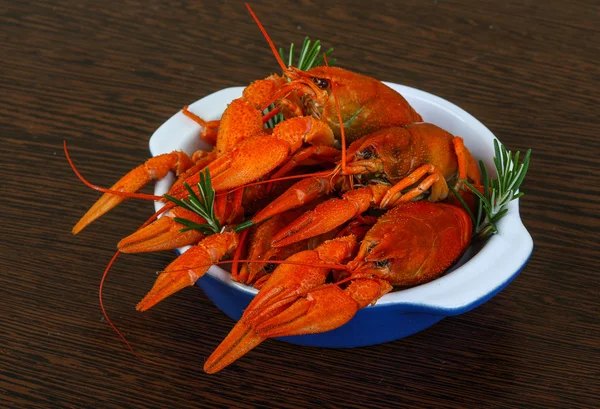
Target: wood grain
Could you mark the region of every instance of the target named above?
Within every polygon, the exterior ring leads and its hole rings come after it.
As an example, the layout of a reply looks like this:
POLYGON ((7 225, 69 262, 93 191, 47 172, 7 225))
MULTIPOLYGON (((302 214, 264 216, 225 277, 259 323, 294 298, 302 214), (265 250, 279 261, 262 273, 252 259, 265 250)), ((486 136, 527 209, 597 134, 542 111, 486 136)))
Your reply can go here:
POLYGON ((154 363, 138 362, 103 321, 97 298, 99 279, 119 240, 140 225, 151 212, 149 203, 129 201, 74 238, 69 230, 97 196, 74 177, 61 150, 65 139, 78 167, 91 181, 105 187, 148 156, 148 135, 182 106, 224 87, 247 84, 279 69, 242 2, 163 1, 155 0, 110 2, 33 0, 29 2, 0 2, 1 75, 0 146, 2 183, 0 261, 0 407, 206 408, 301 407, 354 408, 377 407, 467 407, 590 408, 599 405, 600 375, 598 242, 600 198, 600 100, 600 7, 593 1, 421 1, 317 2, 306 0, 278 3, 257 1, 252 4, 277 45, 300 42, 306 34, 334 47, 340 65, 382 79, 416 87, 448 99, 477 117, 512 150, 534 149, 531 169, 523 186, 522 219, 534 238, 535 250, 523 273, 497 297, 471 312, 446 319, 419 334, 391 343, 366 348, 328 350, 268 341, 233 366, 212 377, 202 373, 202 363, 233 325, 197 288, 187 289, 148 313, 138 314, 133 307, 152 285, 155 272, 175 257, 171 252, 120 257, 105 286, 105 307, 137 351, 154 363))

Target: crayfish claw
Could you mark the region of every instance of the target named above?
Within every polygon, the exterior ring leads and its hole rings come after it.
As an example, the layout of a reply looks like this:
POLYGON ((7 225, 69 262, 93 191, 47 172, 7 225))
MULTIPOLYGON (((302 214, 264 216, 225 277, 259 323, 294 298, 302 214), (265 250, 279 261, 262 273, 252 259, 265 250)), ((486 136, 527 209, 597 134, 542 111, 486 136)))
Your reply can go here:
POLYGON ((330 331, 348 322, 355 314, 359 307, 357 303, 336 285, 328 285, 309 292, 305 297, 299 299, 281 313, 267 320, 256 326, 256 333, 266 338, 310 334, 330 331))
POLYGON ((143 312, 154 306, 159 302, 178 291, 188 286, 193 285, 200 276, 189 270, 188 271, 166 272, 160 273, 151 290, 136 306, 136 310, 143 312))
POLYGON ((206 373, 211 374, 215 373, 223 369, 243 356, 264 341, 266 339, 258 334, 249 326, 240 320, 222 342, 209 357, 205 363, 203 368, 206 373))
MULTIPOLYGON (((174 152, 165 154, 154 157, 129 172, 110 188, 111 191, 130 193, 136 192, 152 180, 162 179, 169 171, 174 170, 178 175, 194 164, 185 152, 176 151, 174 152)), ((125 195, 121 195, 110 193, 105 193, 85 214, 72 229, 73 234, 77 234, 87 226, 122 202, 130 198, 125 195)))
POLYGON ((208 271, 211 265, 217 262, 226 254, 237 246, 239 238, 237 233, 233 232, 227 232, 209 236, 174 260, 157 278, 152 289, 136 307, 137 311, 145 311, 164 299, 187 286, 191 286, 208 271))
POLYGON ((273 237, 272 246, 277 247, 284 246, 328 232, 340 226, 366 210, 372 201, 373 195, 369 188, 361 188, 356 190, 347 192, 342 199, 332 198, 316 206, 314 210, 306 212, 295 220, 273 237))
MULTIPOLYGON (((124 253, 132 253, 149 252, 165 250, 169 250, 197 243, 204 237, 203 233, 197 230, 192 229, 184 232, 180 232, 185 226, 176 222, 171 216, 164 216, 126 237, 119 242, 117 246, 120 251, 124 253)), ((206 221, 193 213, 180 208, 174 208, 171 212, 180 217, 184 217, 200 224, 206 221)))

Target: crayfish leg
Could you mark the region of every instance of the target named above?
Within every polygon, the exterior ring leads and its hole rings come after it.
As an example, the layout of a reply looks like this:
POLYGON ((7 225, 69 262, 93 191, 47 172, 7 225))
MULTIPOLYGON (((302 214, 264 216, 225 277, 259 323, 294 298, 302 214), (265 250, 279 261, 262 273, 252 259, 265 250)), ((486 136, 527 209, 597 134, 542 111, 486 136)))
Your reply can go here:
POLYGON ((432 189, 430 197, 431 202, 445 199, 448 195, 449 191, 446 181, 441 171, 436 166, 429 164, 421 166, 390 188, 381 201, 380 206, 383 208, 392 207, 397 203, 410 201, 430 188, 432 189), (426 175, 426 177, 418 185, 402 195, 401 191, 415 184, 426 175))
POLYGON ((182 113, 187 117, 203 127, 201 134, 202 139, 212 146, 216 145, 219 123, 220 125, 220 120, 205 121, 200 117, 194 113, 190 111, 188 106, 184 106, 182 109, 182 113))
POLYGON ((169 190, 169 195, 177 197, 180 197, 182 192, 187 194, 187 190, 183 187, 183 182, 185 182, 189 185, 194 186, 199 182, 199 174, 204 168, 215 160, 217 156, 215 150, 209 152, 200 150, 198 150, 193 154, 192 159, 194 163, 191 167, 184 172, 180 174, 169 190))
POLYGON ((458 159, 459 177, 456 188, 458 189, 462 180, 470 179, 476 187, 481 184, 481 175, 479 167, 473 156, 466 147, 462 138, 457 136, 453 140, 454 149, 458 159))

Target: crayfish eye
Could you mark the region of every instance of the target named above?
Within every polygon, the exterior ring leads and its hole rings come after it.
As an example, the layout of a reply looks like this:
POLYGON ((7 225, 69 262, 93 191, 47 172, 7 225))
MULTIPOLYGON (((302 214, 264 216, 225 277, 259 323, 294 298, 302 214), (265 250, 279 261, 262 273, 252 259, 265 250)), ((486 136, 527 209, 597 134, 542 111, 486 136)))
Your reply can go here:
POLYGON ((361 152, 362 159, 369 159, 373 156, 372 151, 368 150, 361 152))
POLYGON ((388 266, 389 262, 388 258, 383 260, 379 260, 375 262, 376 269, 377 268, 384 268, 388 266))
POLYGON ((375 151, 372 147, 368 147, 358 152, 357 151, 356 155, 359 159, 366 160, 370 159, 374 157, 378 157, 375 151))
POLYGON ((272 273, 275 269, 276 268, 276 264, 272 263, 267 263, 264 267, 265 272, 268 274, 272 273))
POLYGON ((329 81, 325 79, 315 77, 311 79, 313 80, 313 82, 321 89, 325 90, 325 89, 329 88, 329 81))

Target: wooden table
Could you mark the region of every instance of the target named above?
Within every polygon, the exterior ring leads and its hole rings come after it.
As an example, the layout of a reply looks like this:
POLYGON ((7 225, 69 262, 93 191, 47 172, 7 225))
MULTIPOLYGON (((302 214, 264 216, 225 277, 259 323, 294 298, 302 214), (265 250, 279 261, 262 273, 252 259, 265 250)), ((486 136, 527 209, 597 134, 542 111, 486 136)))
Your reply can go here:
POLYGON ((419 334, 388 344, 348 350, 302 347, 269 340, 228 369, 212 377, 202 372, 203 362, 232 326, 232 321, 219 311, 197 287, 182 291, 146 314, 133 308, 153 283, 156 273, 176 256, 171 252, 121 256, 107 279, 103 297, 110 316, 139 354, 154 362, 141 362, 132 355, 103 319, 97 296, 100 277, 119 240, 137 228, 152 212, 149 203, 130 200, 75 237, 69 230, 98 196, 75 177, 62 152, 65 139, 79 169, 93 182, 105 187, 148 156, 148 138, 155 129, 184 105, 224 87, 243 85, 279 70, 269 48, 241 2, 96 1, 38 0, 27 2, 3 2, 0 12, 2 53, 0 68, 2 198, 0 300, 0 407, 206 408, 223 407, 520 407, 591 407, 599 405, 598 262, 600 121, 599 112, 599 8, 594 2, 407 1, 402 5, 391 2, 256 2, 252 4, 278 46, 301 42, 306 34, 333 47, 340 66, 436 94, 467 110, 493 131, 512 150, 534 149, 531 167, 522 189, 526 194, 521 203, 521 215, 535 242, 534 254, 520 276, 495 298, 471 312, 446 319, 419 334))

